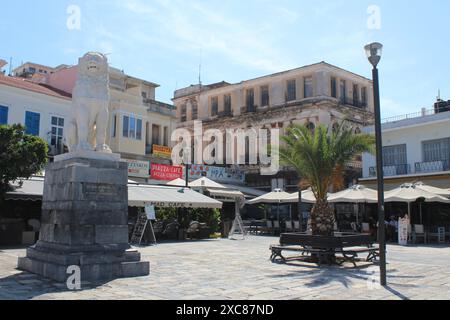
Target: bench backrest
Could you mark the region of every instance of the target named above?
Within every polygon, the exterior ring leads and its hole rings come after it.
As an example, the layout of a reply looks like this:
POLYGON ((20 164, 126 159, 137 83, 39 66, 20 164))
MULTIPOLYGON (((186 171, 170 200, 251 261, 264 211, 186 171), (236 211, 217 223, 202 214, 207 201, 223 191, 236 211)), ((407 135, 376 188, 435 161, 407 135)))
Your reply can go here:
POLYGON ((280 235, 280 245, 294 245, 307 246, 330 249, 335 248, 341 248, 359 246, 367 246, 373 244, 373 240, 370 235, 360 234, 342 234, 338 236, 312 236, 311 234, 301 233, 285 233, 280 235))

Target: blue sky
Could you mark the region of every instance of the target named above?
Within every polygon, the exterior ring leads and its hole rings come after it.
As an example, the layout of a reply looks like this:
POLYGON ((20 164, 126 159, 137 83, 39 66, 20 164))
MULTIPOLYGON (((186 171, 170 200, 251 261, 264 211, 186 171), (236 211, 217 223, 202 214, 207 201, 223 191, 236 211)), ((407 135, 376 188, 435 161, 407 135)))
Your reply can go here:
POLYGON ((173 0, 40 0, 16 0, 2 2, 0 58, 7 60, 12 56, 15 67, 23 61, 31 61, 53 66, 64 63, 75 64, 78 57, 88 51, 100 51, 109 54, 111 64, 134 76, 158 83, 157 99, 169 103, 174 90, 198 82, 198 65, 202 63, 202 83, 224 81, 235 82, 313 63, 323 60, 367 77, 371 77, 371 70, 362 49, 365 44, 374 41, 382 42, 385 47, 380 69, 383 117, 419 111, 423 107, 431 108, 440 88, 442 98, 450 100, 450 60, 448 56, 450 49, 448 19, 450 12, 450 0, 417 1, 351 0, 324 1, 282 0, 211 0, 205 1, 173 0), (81 11, 81 30, 67 29, 67 7, 77 5, 81 11), (381 9, 380 29, 368 28, 367 22, 372 16, 367 12, 370 5, 376 5, 381 9))

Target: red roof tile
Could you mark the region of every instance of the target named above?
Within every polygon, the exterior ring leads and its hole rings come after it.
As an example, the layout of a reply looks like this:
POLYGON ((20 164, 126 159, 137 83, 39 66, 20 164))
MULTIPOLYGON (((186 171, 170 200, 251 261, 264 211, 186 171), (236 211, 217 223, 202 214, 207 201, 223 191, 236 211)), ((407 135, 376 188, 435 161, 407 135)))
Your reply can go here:
POLYGON ((0 85, 4 85, 13 87, 34 92, 68 100, 71 100, 71 94, 65 92, 49 86, 47 85, 34 83, 22 78, 5 76, 0 75, 0 85))

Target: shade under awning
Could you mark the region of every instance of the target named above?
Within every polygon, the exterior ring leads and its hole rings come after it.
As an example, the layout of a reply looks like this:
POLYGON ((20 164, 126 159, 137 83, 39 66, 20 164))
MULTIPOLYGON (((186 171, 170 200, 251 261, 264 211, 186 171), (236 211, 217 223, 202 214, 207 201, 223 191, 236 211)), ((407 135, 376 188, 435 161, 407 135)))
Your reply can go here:
POLYGON ((186 188, 179 188, 159 186, 136 185, 138 186, 128 185, 128 200, 129 206, 136 207, 143 207, 146 205, 152 205, 156 207, 172 207, 195 208, 209 208, 218 209, 222 207, 222 202, 216 200, 194 191, 186 188))

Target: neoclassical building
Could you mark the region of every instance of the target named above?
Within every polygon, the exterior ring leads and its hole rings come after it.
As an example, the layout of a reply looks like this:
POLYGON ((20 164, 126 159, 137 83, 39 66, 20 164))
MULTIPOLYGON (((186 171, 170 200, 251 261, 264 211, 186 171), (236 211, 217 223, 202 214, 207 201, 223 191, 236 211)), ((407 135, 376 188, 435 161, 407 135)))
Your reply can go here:
MULTIPOLYGON (((194 121, 202 121, 204 130, 211 129, 218 129, 225 133, 226 129, 279 128, 281 136, 291 124, 308 124, 312 130, 318 123, 331 126, 345 119, 358 131, 365 126, 372 124, 374 119, 373 110, 372 81, 364 77, 324 62, 318 63, 233 84, 225 82, 221 82, 209 85, 195 85, 175 91, 173 101, 177 109, 178 128, 193 129, 194 121)), ((284 168, 275 176, 260 176, 258 166, 242 166, 246 174, 246 185, 267 191, 276 188, 296 190, 298 182, 298 176, 288 168, 284 168)), ((359 157, 353 164, 348 177, 350 181, 359 176, 362 168, 359 157)))

